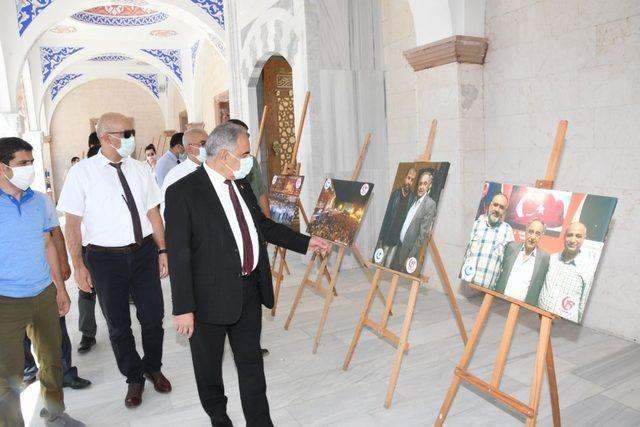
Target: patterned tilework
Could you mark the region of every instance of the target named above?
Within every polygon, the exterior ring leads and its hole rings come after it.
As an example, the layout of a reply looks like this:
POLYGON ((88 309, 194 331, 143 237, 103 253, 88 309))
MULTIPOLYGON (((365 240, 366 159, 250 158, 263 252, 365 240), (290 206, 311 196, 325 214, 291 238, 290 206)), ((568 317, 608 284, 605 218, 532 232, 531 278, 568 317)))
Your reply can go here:
POLYGON ((195 71, 197 52, 199 47, 200 41, 200 39, 193 44, 191 48, 192 74, 195 75, 195 71))
POLYGON ((219 38, 220 37, 215 34, 211 33, 209 35, 209 39, 218 50, 223 57, 224 59, 225 57, 225 45, 223 40, 219 38))
POLYGON ((166 65, 176 76, 181 82, 182 80, 181 55, 180 49, 140 49, 144 52, 155 57, 166 65))
POLYGON ((223 29, 225 28, 224 15, 224 9, 223 0, 190 0, 195 4, 208 13, 223 29))
POLYGON ((42 11, 50 5, 55 0, 15 0, 17 13, 18 32, 19 32, 20 37, 28 27, 42 11))
POLYGON ((127 75, 137 80, 146 86, 153 94, 157 98, 159 98, 158 78, 156 74, 129 73, 127 75))
POLYGON ((74 54, 83 49, 82 47, 40 47, 40 53, 43 82, 45 82, 54 69, 69 56, 74 54))
POLYGON ((108 62, 117 61, 126 61, 131 59, 131 58, 125 55, 112 53, 108 53, 102 55, 96 56, 90 59, 92 61, 108 62))
POLYGON ((51 100, 53 101, 56 97, 63 89, 67 84, 76 79, 82 76, 82 74, 62 74, 56 78, 53 82, 51 86, 51 100))
POLYGON ((94 14, 83 11, 70 16, 75 20, 85 23, 97 25, 110 26, 116 26, 125 27, 151 25, 161 22, 167 19, 169 15, 162 13, 158 13, 140 16, 115 16, 94 14))

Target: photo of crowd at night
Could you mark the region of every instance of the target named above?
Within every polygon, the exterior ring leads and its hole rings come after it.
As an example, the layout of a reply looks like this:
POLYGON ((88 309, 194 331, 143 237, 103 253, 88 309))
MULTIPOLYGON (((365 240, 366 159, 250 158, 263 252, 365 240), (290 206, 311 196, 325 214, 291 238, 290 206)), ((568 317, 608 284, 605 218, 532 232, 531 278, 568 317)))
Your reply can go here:
POLYGON ((291 175, 274 175, 268 196, 271 219, 276 222, 291 227, 293 226, 296 214, 296 209, 304 178, 303 176, 291 175))
POLYGON ((323 187, 312 215, 307 230, 309 234, 320 237, 338 244, 348 246, 352 245, 364 215, 374 184, 362 182, 327 179, 323 187))

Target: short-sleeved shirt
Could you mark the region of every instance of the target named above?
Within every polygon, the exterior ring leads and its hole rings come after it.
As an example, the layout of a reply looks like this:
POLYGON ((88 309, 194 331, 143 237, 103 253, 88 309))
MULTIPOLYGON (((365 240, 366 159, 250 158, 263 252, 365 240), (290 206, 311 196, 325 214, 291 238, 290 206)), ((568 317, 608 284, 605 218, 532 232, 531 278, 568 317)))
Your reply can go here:
POLYGON ((200 166, 189 158, 177 166, 170 170, 168 174, 166 175, 161 188, 162 198, 161 212, 164 219, 164 202, 166 194, 167 188, 182 178, 188 175, 196 170, 200 166))
POLYGON ((500 270, 506 244, 514 240, 514 235, 511 227, 507 222, 501 221, 494 225, 490 224, 486 215, 482 215, 475 221, 465 253, 465 260, 462 268, 461 275, 462 279, 477 285, 489 288, 494 289, 500 270))
MULTIPOLYGON (((90 244, 107 247, 119 247, 135 243, 132 218, 116 168, 110 165, 110 161, 100 152, 95 156, 82 161, 71 169, 63 187, 58 204, 58 210, 81 217, 83 226, 83 246, 90 244)), ((148 211, 161 203, 162 199, 160 190, 149 168, 137 160, 127 157, 122 159, 122 171, 131 190, 141 222, 143 238, 153 233, 153 229, 147 215, 148 211)))
POLYGON ((253 165, 251 171, 247 177, 253 192, 257 199, 261 196, 267 194, 267 189, 263 179, 260 167, 257 159, 253 156, 253 165))
POLYGON ((0 296, 15 298, 26 298, 36 296, 52 283, 49 266, 46 259, 45 240, 44 234, 59 225, 56 216, 52 203, 46 195, 29 189, 23 192, 20 201, 0 190, 0 229, 2 233, 0 240, 0 296))

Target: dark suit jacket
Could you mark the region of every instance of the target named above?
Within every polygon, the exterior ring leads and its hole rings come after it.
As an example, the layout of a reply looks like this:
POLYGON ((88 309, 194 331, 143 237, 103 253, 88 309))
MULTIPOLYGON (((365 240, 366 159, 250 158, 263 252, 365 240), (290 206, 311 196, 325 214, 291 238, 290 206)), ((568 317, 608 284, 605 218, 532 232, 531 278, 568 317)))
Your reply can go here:
MULTIPOLYGON (((550 255, 537 247, 534 267, 530 284, 525 300, 526 303, 537 306, 539 297, 549 266, 550 255)), ((523 243, 510 242, 506 245, 503 259, 501 272, 496 283, 495 292, 504 293, 511 271, 519 253, 523 246, 523 243)))
POLYGON ((431 231, 435 216, 436 210, 436 202, 427 195, 422 201, 405 234, 404 240, 398 252, 398 264, 396 267, 405 271, 405 267, 406 260, 410 257, 414 257, 418 258, 420 251, 425 240, 431 231))
MULTIPOLYGON (((221 202, 204 168, 200 168, 168 187, 165 200, 166 241, 168 253, 174 315, 193 312, 196 320, 200 322, 216 324, 233 324, 241 317, 243 284, 239 251, 221 202)), ((265 217, 260 210, 249 183, 244 179, 236 181, 238 191, 251 212, 259 240, 259 255, 257 267, 261 300, 266 307, 272 308, 274 299, 271 273, 267 251, 267 242, 301 253, 306 253, 310 237, 298 233, 265 217)))

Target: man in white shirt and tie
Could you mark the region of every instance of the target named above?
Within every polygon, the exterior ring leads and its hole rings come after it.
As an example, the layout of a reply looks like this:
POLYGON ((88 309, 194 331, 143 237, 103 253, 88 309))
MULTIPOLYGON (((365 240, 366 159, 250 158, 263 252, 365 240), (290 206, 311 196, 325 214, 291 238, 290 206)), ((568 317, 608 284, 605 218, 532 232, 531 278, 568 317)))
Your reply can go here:
POLYGON ((409 209, 400 233, 400 247, 397 251, 396 259, 392 265, 393 269, 411 274, 420 269, 417 265, 418 260, 423 244, 430 234, 434 220, 436 211, 436 202, 428 196, 433 183, 433 171, 430 169, 423 169, 418 173, 416 197, 409 209))
POLYGON ((163 202, 160 213, 164 214, 164 202, 167 188, 182 178, 195 171, 206 159, 206 153, 205 146, 208 135, 204 129, 196 128, 185 131, 182 137, 182 141, 186 151, 187 159, 169 171, 164 179, 161 189, 163 202))
POLYGON ((158 207, 161 201, 161 193, 149 168, 145 164, 129 157, 135 149, 134 130, 130 121, 121 113, 105 113, 98 121, 97 132, 101 145, 99 153, 75 166, 70 171, 61 193, 58 209, 66 213, 67 241, 78 287, 85 292, 95 290, 108 326, 110 339, 119 370, 127 378, 128 390, 125 399, 125 407, 140 406, 145 377, 152 381, 157 392, 171 392, 171 385, 161 372, 162 359, 164 306, 160 278, 168 275, 168 262, 164 239, 164 230, 158 207), (142 341, 145 354, 142 359, 137 351, 131 328, 129 294, 133 299, 142 331, 142 341), (86 248, 84 258, 82 252, 83 244, 86 248))

